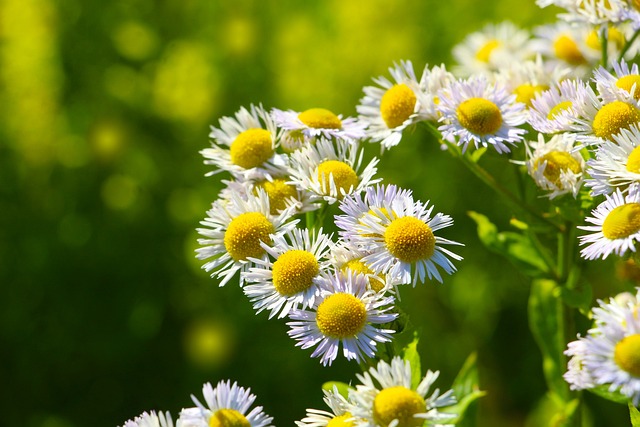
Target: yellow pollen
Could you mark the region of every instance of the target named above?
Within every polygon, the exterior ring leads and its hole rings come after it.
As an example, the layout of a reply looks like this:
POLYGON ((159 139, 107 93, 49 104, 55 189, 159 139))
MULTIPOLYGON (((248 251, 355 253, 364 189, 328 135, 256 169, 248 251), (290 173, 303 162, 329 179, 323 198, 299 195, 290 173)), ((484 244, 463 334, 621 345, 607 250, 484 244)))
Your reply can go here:
POLYGON ((501 112, 497 105, 491 101, 483 98, 471 98, 462 102, 458 107, 456 112, 458 120, 463 127, 476 134, 483 135, 496 133, 500 128, 502 124, 502 117, 501 112))
POLYGON ((209 421, 209 427, 250 427, 251 425, 247 418, 240 413, 236 410, 232 409, 220 409, 214 413, 211 417, 209 421))
POLYGON ((547 119, 552 120, 556 117, 555 116, 566 110, 567 110, 572 107, 572 102, 570 101, 562 101, 552 108, 549 112, 547 116, 547 119))
POLYGON ((608 139, 619 133, 621 129, 628 129, 632 124, 640 122, 640 111, 630 104, 620 101, 614 101, 603 106, 595 116, 592 127, 595 135, 601 138, 608 139))
POLYGON ((298 114, 298 117, 303 123, 312 128, 323 129, 342 129, 342 123, 338 116, 329 110, 322 108, 312 108, 298 114))
POLYGON ((605 238, 612 240, 623 238, 625 238, 639 231, 640 231, 640 203, 627 203, 612 210, 605 219, 602 226, 602 231, 605 238))
POLYGON ((384 283, 380 280, 370 276, 371 275, 375 275, 374 271, 370 269, 367 265, 363 263, 361 259, 353 259, 346 262, 341 268, 342 271, 350 270, 356 273, 360 273, 369 277, 369 284, 370 288, 376 292, 380 292, 384 287, 384 283))
POLYGON ((319 265, 315 256, 310 252, 303 250, 292 249, 282 254, 274 263, 272 269, 272 278, 275 289, 283 296, 291 296, 304 291, 313 285, 313 279, 319 274, 319 265))
POLYGON ((402 262, 411 263, 429 258, 433 255, 435 248, 435 237, 431 229, 427 224, 415 217, 408 216, 395 219, 387 226, 384 235, 385 244, 391 254, 402 262))
POLYGON ((274 153, 271 135, 267 130, 254 128, 255 129, 249 129, 239 134, 232 143, 230 149, 231 159, 232 163, 246 169, 257 167, 261 165, 269 159, 274 153))
POLYGON ((275 232, 273 224, 261 213, 257 212, 247 212, 239 215, 233 219, 228 226, 224 236, 224 244, 227 251, 234 260, 238 261, 245 260, 249 257, 258 258, 264 254, 264 249, 261 247, 260 242, 271 243, 269 235, 275 232))
POLYGON ((398 420, 397 427, 417 427, 422 426, 424 422, 424 418, 415 418, 414 415, 427 412, 425 401, 418 393, 403 386, 396 386, 383 389, 374 397, 373 410, 374 419, 380 426, 387 427, 393 420, 398 420))
POLYGON ((270 212, 274 215, 287 207, 287 201, 292 198, 297 200, 297 191, 294 185, 287 184, 287 181, 283 179, 275 179, 271 181, 266 180, 255 184, 255 191, 257 194, 257 189, 262 188, 268 194, 270 205, 270 212))
POLYGON ((497 40, 490 40, 477 51, 475 56, 477 60, 487 63, 489 62, 491 53, 498 47, 500 46, 500 42, 497 40))
POLYGON ((536 95, 545 90, 549 89, 549 86, 543 85, 534 85, 527 83, 517 87, 514 91, 516 97, 516 101, 521 102, 524 104, 527 104, 527 106, 531 107, 531 100, 536 97, 536 95))
POLYGON ((570 171, 577 174, 581 172, 581 165, 570 153, 563 151, 553 151, 546 154, 534 162, 534 167, 537 169, 540 165, 546 161, 546 166, 543 174, 547 180, 551 182, 558 187, 561 187, 560 177, 562 172, 570 171))
POLYGON ((331 176, 338 191, 338 197, 341 198, 342 194, 340 190, 344 190, 345 193, 349 193, 349 191, 354 189, 358 186, 359 179, 353 168, 344 162, 336 160, 328 160, 319 164, 318 169, 318 179, 321 184, 322 191, 326 194, 330 194, 330 178, 331 176))
POLYGON ((621 369, 629 373, 635 377, 640 377, 640 334, 635 334, 623 338, 623 339, 616 344, 614 352, 614 360, 621 369))
POLYGON ((326 336, 339 339, 353 337, 359 333, 364 327, 366 323, 367 311, 363 302, 353 295, 344 293, 336 293, 329 296, 318 306, 316 316, 316 323, 321 333, 326 336))
POLYGON ((629 156, 627 160, 626 167, 627 171, 634 173, 640 173, 640 146, 633 149, 629 156))
POLYGON ((327 422, 326 427, 352 427, 356 424, 354 419, 348 420, 353 417, 348 411, 342 415, 336 416, 327 422))
POLYGON ((640 99, 640 75, 636 74, 629 74, 631 75, 624 76, 618 79, 616 83, 616 86, 630 93, 631 93, 632 88, 635 84, 635 91, 633 96, 636 100, 640 99))
POLYGON ((563 60, 572 65, 579 65, 583 64, 587 62, 575 41, 567 35, 560 35, 555 41, 553 45, 555 54, 559 59, 563 60))
POLYGON ((394 128, 401 125, 413 114, 417 100, 415 93, 405 84, 396 84, 387 90, 381 99, 380 108, 381 115, 388 128, 394 128))

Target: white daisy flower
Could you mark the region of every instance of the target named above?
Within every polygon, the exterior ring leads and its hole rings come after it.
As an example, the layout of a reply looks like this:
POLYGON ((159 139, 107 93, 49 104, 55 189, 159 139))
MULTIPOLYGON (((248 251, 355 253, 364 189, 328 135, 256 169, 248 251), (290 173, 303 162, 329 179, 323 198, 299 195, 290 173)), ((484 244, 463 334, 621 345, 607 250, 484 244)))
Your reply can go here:
POLYGON ((575 23, 587 23, 593 25, 599 25, 611 23, 619 23, 622 19, 621 12, 624 7, 624 2, 621 0, 584 0, 568 1, 564 0, 548 1, 543 0, 539 3, 546 4, 554 4, 565 9, 567 11, 558 15, 561 18, 568 22, 575 23))
POLYGON ((500 69, 496 75, 496 81, 500 82, 508 91, 516 96, 516 101, 524 104, 528 107, 532 107, 532 101, 536 96, 544 91, 548 90, 552 83, 559 82, 569 73, 569 69, 558 64, 551 67, 544 63, 540 55, 534 60, 529 60, 522 62, 515 62, 500 69))
POLYGON ((309 310, 294 310, 288 315, 292 321, 286 324, 291 328, 287 333, 297 341, 296 345, 304 349, 316 347, 310 357, 319 357, 324 366, 331 365, 336 358, 341 344, 344 357, 349 360, 363 361, 365 357, 374 358, 377 343, 391 342, 391 334, 396 331, 389 329, 381 329, 378 325, 389 323, 396 319, 397 314, 387 312, 393 308, 394 298, 368 289, 368 280, 365 275, 351 273, 345 274, 339 272, 332 275, 321 285, 320 294, 309 310))
POLYGON ((429 68, 427 64, 420 80, 420 91, 416 93, 422 110, 421 113, 422 120, 432 121, 436 121, 441 117, 437 107, 440 102, 438 95, 441 89, 451 84, 455 79, 453 74, 446 70, 444 65, 429 68))
POLYGON ((552 136, 550 140, 546 142, 543 134, 539 134, 537 142, 531 141, 526 145, 527 153, 527 167, 529 175, 533 178, 537 186, 544 190, 549 191, 548 196, 551 199, 564 194, 569 193, 576 197, 581 187, 585 162, 580 153, 574 148, 576 140, 575 134, 563 133, 552 136))
POLYGON ((412 63, 408 61, 401 61, 399 65, 389 68, 393 81, 381 76, 373 81, 379 86, 368 86, 363 89, 365 96, 360 100, 360 104, 356 107, 360 120, 367 125, 367 135, 372 142, 380 142, 382 150, 391 148, 400 142, 404 130, 411 125, 426 119, 422 112, 420 92, 424 92, 416 78, 412 63))
POLYGON ((321 108, 312 108, 299 113, 291 110, 285 111, 273 108, 272 112, 272 116, 278 126, 291 133, 301 133, 308 138, 323 137, 328 139, 337 138, 352 140, 358 140, 364 138, 366 134, 365 129, 367 124, 359 122, 356 118, 349 118, 343 119, 341 115, 337 115, 327 109, 321 108))
POLYGON ((567 132, 572 130, 572 125, 578 116, 583 104, 583 100, 586 96, 583 92, 590 89, 587 83, 580 80, 571 79, 567 79, 555 84, 548 89, 536 95, 529 110, 529 122, 533 128, 539 132, 550 134, 552 133, 567 132))
POLYGON ((272 427, 273 418, 265 414, 261 405, 251 408, 257 396, 250 393, 250 389, 238 386, 236 382, 232 384, 228 381, 220 381, 214 389, 210 383, 203 384, 204 405, 192 394, 192 399, 197 407, 183 409, 177 424, 182 427, 231 426, 262 427, 272 427))
POLYGON ((442 114, 440 130, 444 139, 456 142, 465 151, 471 142, 476 148, 492 146, 499 153, 510 152, 509 144, 515 146, 518 142, 523 141, 523 135, 526 131, 518 127, 526 121, 525 105, 515 101, 515 95, 509 94, 503 86, 497 83, 489 83, 487 79, 481 76, 477 76, 463 81, 457 81, 441 91, 439 110, 442 114))
POLYGON ((212 175, 226 170, 236 177, 251 178, 263 178, 268 175, 278 173, 287 163, 287 157, 276 153, 277 145, 280 137, 275 123, 269 114, 260 106, 251 105, 250 111, 243 107, 235 114, 235 118, 229 117, 224 117, 219 120, 220 128, 211 127, 212 147, 205 149, 200 152, 205 158, 205 164, 214 165, 217 169, 206 175, 212 175))
POLYGON ((454 58, 458 64, 453 70, 455 74, 464 77, 481 74, 491 77, 494 72, 512 63, 531 59, 535 56, 530 44, 530 32, 521 29, 510 22, 506 21, 498 24, 489 24, 479 31, 470 34, 459 44, 454 47, 452 51, 454 58))
POLYGON ((244 292, 249 298, 258 314, 265 309, 270 312, 269 319, 278 314, 279 319, 287 316, 291 310, 300 306, 303 308, 312 306, 319 293, 319 285, 328 266, 327 257, 332 243, 331 236, 322 233, 322 228, 316 233, 307 229, 294 228, 283 236, 274 236, 272 245, 265 244, 261 245, 274 261, 267 257, 260 259, 252 259, 255 266, 243 275, 248 284, 244 286, 244 292))
POLYGON ((382 361, 362 374, 356 375, 361 384, 356 385, 356 389, 349 392, 349 397, 351 402, 350 411, 354 416, 362 420, 358 422, 358 426, 375 427, 381 426, 398 427, 408 427, 420 425, 428 421, 430 425, 435 424, 446 423, 453 420, 457 415, 439 412, 440 408, 456 404, 456 399, 451 389, 442 394, 436 389, 429 395, 431 387, 439 376, 439 372, 428 371, 416 388, 412 387, 412 370, 409 362, 395 356, 390 363, 382 361))
POLYGON ((444 248, 443 245, 462 245, 435 235, 434 233, 453 224, 452 218, 439 212, 432 216, 433 207, 428 203, 414 202, 413 197, 405 193, 392 191, 382 200, 375 201, 374 194, 379 194, 379 189, 369 188, 364 198, 369 204, 363 204, 361 199, 354 197, 345 198, 339 208, 348 215, 336 216, 335 225, 341 229, 340 233, 344 240, 370 253, 362 258, 362 262, 379 274, 384 274, 393 278, 401 283, 412 283, 414 287, 418 281, 424 282, 427 277, 443 282, 437 265, 450 275, 456 270, 450 258, 461 261, 461 257, 444 248))
POLYGON ((640 4, 637 3, 637 1, 628 1, 629 4, 625 4, 626 7, 621 10, 621 19, 630 22, 633 30, 636 31, 640 28, 640 4))
POLYGON ((594 73, 594 79, 597 88, 604 102, 608 103, 618 100, 626 102, 638 106, 638 101, 640 98, 640 74, 637 64, 632 64, 630 68, 626 61, 623 59, 619 62, 612 62, 614 72, 612 73, 603 67, 599 67, 594 73))
POLYGON ((589 145, 597 145, 601 144, 606 140, 613 140, 614 135, 619 134, 622 129, 628 129, 634 124, 640 123, 640 110, 635 102, 626 102, 621 99, 606 102, 587 86, 585 86, 585 90, 581 92, 583 94, 582 101, 578 117, 574 120, 573 129, 578 135, 578 139, 589 145))
POLYGON ((569 349, 564 353, 573 357, 569 362, 569 370, 565 376, 572 389, 588 389, 599 386, 607 386, 609 392, 617 392, 628 398, 637 406, 640 402, 640 319, 638 315, 639 306, 637 299, 638 295, 634 296, 623 295, 622 298, 611 298, 608 303, 598 300, 599 306, 593 309, 594 327, 588 331, 587 335, 569 344, 569 349))
MULTIPOLYGON (((244 199, 238 194, 232 194, 230 200, 216 200, 201 223, 205 228, 197 228, 198 233, 203 236, 198 242, 202 247, 196 250, 198 259, 208 260, 202 268, 211 273, 211 277, 222 278, 219 286, 224 286, 237 272, 247 271, 252 264, 250 259, 267 259, 267 253, 261 245, 262 242, 271 242, 273 237, 277 237, 296 226, 297 220, 290 220, 295 210, 295 206, 290 206, 276 215, 271 214, 269 198, 265 191, 259 190, 256 195, 246 194, 244 199)), ((240 280, 240 286, 244 285, 242 274, 240 280)))
POLYGON ((363 158, 364 150, 352 142, 339 139, 335 141, 320 138, 315 144, 307 146, 291 154, 291 182, 305 191, 310 192, 311 200, 319 200, 323 199, 330 204, 342 199, 345 195, 361 191, 380 180, 373 178, 377 170, 376 166, 378 162, 378 158, 373 158, 365 168, 361 169, 363 158))
MULTIPOLYGON (((558 64, 568 69, 572 78, 585 78, 589 76, 593 66, 599 62, 601 57, 601 51, 599 47, 593 49, 589 44, 592 26, 576 24, 572 25, 565 22, 557 22, 553 24, 537 26, 534 30, 535 37, 531 43, 537 53, 541 54, 548 65, 558 64)), ((597 33, 595 33, 596 43, 599 43, 597 33)))
POLYGON ((324 395, 323 399, 325 403, 331 410, 331 412, 323 410, 311 409, 307 409, 306 417, 301 420, 295 422, 298 427, 321 427, 334 426, 338 425, 344 427, 352 427, 355 423, 355 419, 348 411, 348 402, 338 391, 335 386, 331 391, 323 390, 324 395))
POLYGON ((590 178, 586 179, 585 185, 591 188, 591 194, 595 196, 603 194, 610 194, 614 189, 618 189, 625 193, 631 184, 640 184, 640 128, 634 124, 628 129, 623 129, 617 134, 613 136, 614 141, 606 141, 597 147, 596 157, 587 161, 588 171, 590 178))
POLYGON ((577 227, 592 233, 580 236, 580 244, 587 246, 581 250, 581 255, 588 260, 599 258, 605 259, 612 253, 618 256, 623 256, 627 251, 636 252, 635 242, 640 239, 640 189, 636 186, 632 186, 626 196, 619 190, 606 196, 606 200, 596 207, 592 212, 592 217, 586 217, 586 221, 595 225, 577 227))
POLYGON ((346 274, 350 272, 361 274, 367 277, 368 281, 368 288, 376 292, 382 292, 391 291, 397 285, 392 278, 382 274, 377 274, 361 260, 369 254, 356 246, 342 241, 334 245, 331 249, 331 253, 330 262, 335 269, 346 274))
POLYGON ((139 416, 138 415, 135 419, 126 421, 122 427, 173 427, 173 424, 171 416, 168 412, 164 413, 161 412, 157 413, 154 411, 149 412, 145 412, 139 416))

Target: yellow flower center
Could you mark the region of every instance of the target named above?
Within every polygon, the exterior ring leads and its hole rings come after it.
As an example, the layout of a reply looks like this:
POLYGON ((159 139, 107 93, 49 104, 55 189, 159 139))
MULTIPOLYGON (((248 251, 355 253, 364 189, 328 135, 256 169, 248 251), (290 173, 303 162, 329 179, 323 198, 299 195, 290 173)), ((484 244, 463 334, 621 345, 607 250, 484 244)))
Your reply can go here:
POLYGON ((310 252, 303 250, 292 249, 282 254, 274 263, 272 269, 272 278, 275 289, 283 296, 291 296, 304 291, 313 285, 313 279, 319 274, 319 265, 315 256, 310 252))
POLYGON ((477 51, 475 56, 477 60, 487 63, 489 62, 491 53, 498 47, 500 46, 500 42, 497 40, 490 40, 485 44, 477 51))
POLYGON ((623 339, 616 344, 614 352, 614 360, 621 369, 629 373, 635 377, 640 377, 640 334, 635 334, 623 338, 623 339))
POLYGON ((572 107, 572 102, 570 101, 562 101, 553 107, 549 112, 547 116, 547 119, 552 120, 556 117, 555 116, 568 109, 572 107))
POLYGON ((415 217, 407 216, 394 219, 387 227, 384 234, 385 245, 391 254, 402 262, 411 263, 416 261, 430 258, 433 254, 435 249, 435 237, 431 229, 427 224, 415 217))
POLYGON ((374 271, 370 269, 367 265, 363 263, 361 259, 353 259, 346 262, 341 268, 342 271, 350 270, 354 272, 369 276, 369 284, 370 288, 376 292, 380 292, 384 287, 384 282, 368 275, 375 275, 374 271))
POLYGON ((640 0, 631 0, 630 2, 632 7, 637 10, 640 10, 640 0))
POLYGON ((257 194, 257 189, 262 188, 268 194, 270 205, 270 212, 274 215, 287 207, 287 201, 292 198, 297 200, 297 191, 294 185, 287 184, 287 181, 283 179, 275 179, 271 181, 266 180, 255 184, 255 191, 257 194))
POLYGON ((616 81, 616 86, 630 93, 633 86, 635 85, 635 91, 633 96, 636 100, 640 99, 640 75, 636 74, 629 74, 631 75, 624 76, 620 78, 616 81))
POLYGON ((352 427, 356 424, 354 419, 348 420, 353 417, 348 411, 342 415, 336 416, 330 420, 326 425, 326 427, 352 427))
MULTIPOLYGON (((608 32, 608 40, 610 43, 614 43, 617 49, 621 49, 624 45, 626 41, 623 33, 614 27, 609 27, 608 32)), ((586 45, 590 48, 594 50, 600 51, 602 48, 602 44, 600 34, 600 32, 594 29, 588 35, 586 39, 586 45)))
POLYGON ((559 59, 563 60, 572 65, 580 65, 586 63, 586 59, 585 59, 576 42, 572 38, 567 35, 560 35, 555 41, 553 45, 555 54, 559 59))
POLYGON ((324 193, 329 194, 330 190, 330 178, 332 178, 338 191, 338 197, 341 197, 341 190, 344 190, 346 194, 351 190, 357 187, 359 180, 357 175, 353 168, 344 162, 336 160, 328 160, 319 164, 318 169, 318 180, 320 181, 322 190, 324 193))
POLYGON ((626 167, 627 171, 634 173, 640 173, 640 146, 633 149, 629 156, 627 160, 626 167))
POLYGON ((240 413, 236 410, 232 409, 220 409, 214 413, 211 417, 209 421, 209 427, 250 427, 251 425, 247 418, 240 413))
POLYGON ((338 116, 329 110, 322 108, 312 108, 298 114, 298 117, 303 123, 312 128, 323 129, 342 129, 342 123, 338 116))
POLYGON ((463 127, 474 133, 483 135, 496 133, 500 128, 502 124, 502 115, 500 110, 496 104, 489 100, 482 98, 471 98, 462 102, 458 107, 456 112, 458 120, 463 127))
POLYGON ((640 121, 640 111, 630 104, 620 101, 614 101, 603 106, 595 116, 592 127, 595 135, 601 138, 608 139, 619 133, 621 129, 628 129, 631 125, 640 121))
POLYGON ((394 420, 398 420, 397 427, 417 427, 422 426, 424 422, 424 418, 415 418, 414 415, 426 412, 426 404, 424 400, 418 393, 403 386, 396 386, 383 389, 376 396, 374 400, 373 409, 374 420, 381 426, 386 427, 394 420))
POLYGON ((381 115, 388 128, 394 128, 401 125, 413 114, 417 100, 415 93, 405 84, 396 84, 387 90, 381 99, 380 108, 381 115))
POLYGON ((249 129, 239 134, 232 143, 230 149, 231 159, 232 163, 246 169, 257 167, 261 165, 269 159, 274 153, 271 135, 267 130, 253 128, 255 129, 249 129))
POLYGON ((563 151, 551 151, 535 161, 534 167, 537 168, 546 161, 546 166, 543 174, 547 180, 551 182, 558 187, 561 187, 560 177, 562 172, 570 171, 577 174, 581 172, 581 165, 570 153, 563 151))
POLYGON ((316 316, 316 323, 321 333, 326 336, 339 339, 353 337, 359 333, 366 324, 367 312, 366 308, 363 302, 353 295, 344 293, 336 293, 329 296, 318 306, 316 316))
POLYGON ((524 84, 519 86, 513 91, 516 96, 516 101, 526 104, 527 106, 531 106, 531 102, 535 97, 538 93, 548 89, 547 85, 541 85, 524 84))
POLYGON ((614 209, 608 214, 603 223, 602 228, 603 235, 608 239, 613 240, 627 237, 639 231, 640 229, 640 203, 627 203, 614 209))
POLYGON ((275 232, 273 224, 261 213, 257 212, 247 212, 239 215, 230 222, 224 236, 224 244, 227 251, 235 261, 245 260, 249 257, 258 258, 264 254, 264 249, 261 247, 260 242, 271 243, 269 235, 275 232))

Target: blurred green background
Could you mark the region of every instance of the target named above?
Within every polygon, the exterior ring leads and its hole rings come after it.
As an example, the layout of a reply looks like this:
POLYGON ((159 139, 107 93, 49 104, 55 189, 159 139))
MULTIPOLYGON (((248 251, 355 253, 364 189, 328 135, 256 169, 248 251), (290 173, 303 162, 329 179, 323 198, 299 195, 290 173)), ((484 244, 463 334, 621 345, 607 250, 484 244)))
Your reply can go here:
MULTIPOLYGON (((356 364, 339 360, 330 368, 324 368, 286 336, 286 324, 256 315, 236 285, 218 288, 194 257, 198 225, 220 188, 219 177, 208 178, 198 151, 208 146, 209 125, 251 103, 296 110, 321 106, 352 117, 364 86, 398 60, 411 59, 419 74, 425 64, 451 63, 450 48, 487 23, 508 19, 526 28, 555 20, 555 11, 538 9, 533 2, 451 0, 255 1, 175 0, 0 0, 0 397, 0 425, 36 427, 114 427, 146 410, 170 410, 175 419, 180 409, 191 405, 190 394, 201 396, 202 383, 230 379, 251 388, 277 425, 292 425, 310 407, 322 408, 320 385, 327 380, 355 381, 356 364)), ((430 283, 405 292, 403 304, 420 332, 423 366, 443 372, 437 386, 446 389, 468 355, 478 351, 481 386, 490 393, 477 405, 478 426, 537 425, 526 417, 536 408, 545 390, 541 372, 541 358, 527 328, 528 279, 480 246, 467 210, 485 212, 505 228, 512 211, 418 129, 383 157, 379 170, 385 181, 413 189, 418 199, 430 201, 457 221, 446 237, 466 243, 458 273, 441 285, 430 283)), ((596 425, 626 425, 626 408, 588 397, 596 425)), ((606 276, 600 279, 609 295, 616 285, 606 276)))

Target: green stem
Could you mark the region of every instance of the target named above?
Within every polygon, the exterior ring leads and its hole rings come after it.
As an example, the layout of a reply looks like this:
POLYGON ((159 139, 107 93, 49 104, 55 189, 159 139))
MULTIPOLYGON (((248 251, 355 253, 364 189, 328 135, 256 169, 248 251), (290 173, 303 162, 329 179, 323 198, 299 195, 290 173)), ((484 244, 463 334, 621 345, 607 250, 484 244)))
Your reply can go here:
POLYGON ((440 132, 436 129, 429 122, 424 122, 427 128, 436 139, 447 146, 449 152, 462 161, 462 162, 473 174, 490 187, 507 199, 535 218, 552 226, 560 232, 564 232, 564 227, 554 222, 543 216, 536 210, 515 195, 500 183, 487 171, 461 152, 458 146, 448 141, 442 139, 440 132))
POLYGON ((620 53, 618 59, 619 62, 624 56, 640 34, 640 29, 633 34, 633 36, 626 43, 620 53))
POLYGON ((603 26, 601 32, 601 45, 602 57, 601 62, 602 66, 606 69, 607 68, 608 58, 608 38, 607 36, 608 28, 607 26, 603 26))

